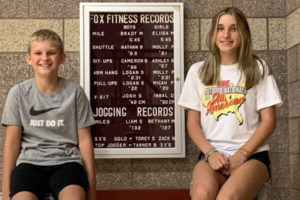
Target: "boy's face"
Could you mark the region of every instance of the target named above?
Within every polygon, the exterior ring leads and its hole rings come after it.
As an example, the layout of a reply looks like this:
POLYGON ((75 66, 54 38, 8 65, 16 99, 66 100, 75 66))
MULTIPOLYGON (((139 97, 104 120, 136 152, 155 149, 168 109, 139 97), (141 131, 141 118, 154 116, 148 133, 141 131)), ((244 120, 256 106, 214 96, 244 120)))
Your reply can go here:
POLYGON ((58 76, 58 71, 59 65, 64 63, 66 57, 64 53, 60 53, 58 48, 56 44, 52 41, 48 40, 43 40, 45 41, 36 41, 32 42, 31 47, 31 52, 27 54, 27 55, 26 59, 28 64, 32 66, 36 76, 49 77, 58 76))

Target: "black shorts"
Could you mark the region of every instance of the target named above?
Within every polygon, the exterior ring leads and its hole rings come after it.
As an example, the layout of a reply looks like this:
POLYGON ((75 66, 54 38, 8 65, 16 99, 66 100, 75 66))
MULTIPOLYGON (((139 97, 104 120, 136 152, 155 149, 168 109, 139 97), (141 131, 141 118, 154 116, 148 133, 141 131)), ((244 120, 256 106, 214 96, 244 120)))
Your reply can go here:
POLYGON ((81 186, 85 190, 86 190, 88 183, 86 174, 82 165, 72 162, 74 163, 67 163, 59 165, 51 166, 40 166, 24 163, 17 166, 13 171, 11 178, 10 191, 11 191, 10 196, 11 198, 19 192, 26 191, 30 192, 36 195, 40 200, 44 198, 45 194, 50 192, 54 195, 55 199, 58 199, 58 195, 61 190, 66 186, 75 184, 81 186))
MULTIPOLYGON (((263 163, 267 168, 269 173, 269 177, 271 176, 270 167, 270 163, 268 151, 264 151, 260 152, 252 154, 248 160, 253 159, 257 160, 263 163)), ((204 153, 200 152, 199 159, 200 162, 202 160, 205 159, 205 157, 204 153)))

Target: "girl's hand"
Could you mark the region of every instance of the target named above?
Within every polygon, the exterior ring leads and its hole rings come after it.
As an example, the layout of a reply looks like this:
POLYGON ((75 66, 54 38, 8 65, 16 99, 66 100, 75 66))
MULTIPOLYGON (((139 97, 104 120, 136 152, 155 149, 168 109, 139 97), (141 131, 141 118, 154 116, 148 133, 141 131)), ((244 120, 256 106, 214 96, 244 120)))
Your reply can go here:
POLYGON ((229 167, 229 161, 228 157, 223 154, 219 152, 215 151, 216 152, 212 152, 208 157, 208 162, 211 167, 215 170, 217 170, 215 171, 225 168, 223 169, 228 169, 229 167))
POLYGON ((221 173, 227 176, 229 176, 233 174, 237 168, 241 166, 243 163, 247 161, 247 160, 243 154, 238 151, 235 154, 229 157, 229 167, 226 169, 222 170, 222 172, 221 173))

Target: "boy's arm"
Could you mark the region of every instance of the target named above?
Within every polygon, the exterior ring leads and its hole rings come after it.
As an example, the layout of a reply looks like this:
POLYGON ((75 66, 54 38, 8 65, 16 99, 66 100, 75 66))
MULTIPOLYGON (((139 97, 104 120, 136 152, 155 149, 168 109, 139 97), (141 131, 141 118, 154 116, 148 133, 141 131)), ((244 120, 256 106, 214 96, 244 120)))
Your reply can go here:
POLYGON ((93 144, 89 127, 85 128, 83 128, 78 130, 78 146, 83 160, 84 166, 88 178, 89 186, 88 184, 87 196, 87 200, 95 200, 96 198, 96 179, 95 170, 94 155, 94 151, 93 144))
POLYGON ((22 128, 21 126, 10 126, 10 125, 6 127, 6 136, 4 145, 3 160, 3 166, 2 187, 2 195, 3 200, 8 200, 11 198, 9 197, 10 191, 10 180, 12 172, 16 165, 16 161, 19 155, 20 151, 21 144, 22 128))

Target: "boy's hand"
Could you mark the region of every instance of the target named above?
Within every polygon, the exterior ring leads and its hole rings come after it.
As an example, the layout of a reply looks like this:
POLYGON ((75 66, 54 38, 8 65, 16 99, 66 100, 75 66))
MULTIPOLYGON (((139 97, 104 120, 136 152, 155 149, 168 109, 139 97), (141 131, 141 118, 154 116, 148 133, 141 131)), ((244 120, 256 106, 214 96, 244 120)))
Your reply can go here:
POLYGON ((2 200, 10 200, 9 194, 7 193, 8 194, 4 193, 2 195, 2 200))
POLYGON ((87 191, 87 200, 96 200, 96 190, 91 188, 92 187, 88 186, 87 191))

